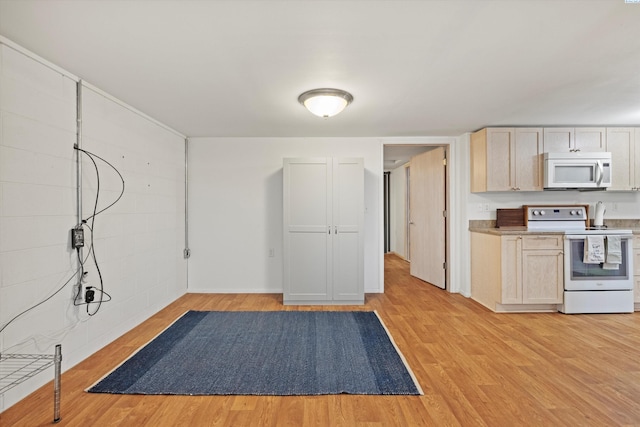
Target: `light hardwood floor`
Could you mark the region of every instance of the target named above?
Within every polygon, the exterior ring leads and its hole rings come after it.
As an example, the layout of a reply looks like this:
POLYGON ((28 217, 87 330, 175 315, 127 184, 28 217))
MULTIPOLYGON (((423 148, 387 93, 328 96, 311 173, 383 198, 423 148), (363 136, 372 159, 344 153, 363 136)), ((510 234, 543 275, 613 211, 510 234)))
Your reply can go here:
MULTIPOLYGON (((280 295, 218 295, 188 294, 119 339, 62 375, 62 419, 59 425, 70 426, 359 426, 417 426, 421 425, 504 426, 526 425, 549 426, 601 426, 640 425, 640 313, 609 315, 565 315, 557 313, 523 314, 495 314, 470 299, 443 291, 409 276, 407 263, 394 256, 387 256, 385 266, 385 294, 368 294, 364 307, 282 307, 280 295), (188 309, 203 310, 377 310, 409 363, 424 391, 424 396, 363 396, 341 395, 300 397, 240 396, 139 396, 91 394, 82 391, 188 309)), ((0 415, 0 426, 47 426, 52 420, 52 387, 48 384, 0 415)))

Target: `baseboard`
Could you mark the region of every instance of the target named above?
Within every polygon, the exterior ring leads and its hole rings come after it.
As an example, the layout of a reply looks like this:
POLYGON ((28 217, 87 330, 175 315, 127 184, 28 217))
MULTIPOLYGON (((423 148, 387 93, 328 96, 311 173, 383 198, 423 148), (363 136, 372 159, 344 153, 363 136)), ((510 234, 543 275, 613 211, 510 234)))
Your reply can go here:
POLYGON ((549 312, 558 312, 558 304, 496 304, 496 312, 501 313, 522 313, 549 312))
POLYGON ((204 288, 189 288, 187 291, 188 294, 283 294, 283 289, 267 289, 225 288, 216 289, 204 288))

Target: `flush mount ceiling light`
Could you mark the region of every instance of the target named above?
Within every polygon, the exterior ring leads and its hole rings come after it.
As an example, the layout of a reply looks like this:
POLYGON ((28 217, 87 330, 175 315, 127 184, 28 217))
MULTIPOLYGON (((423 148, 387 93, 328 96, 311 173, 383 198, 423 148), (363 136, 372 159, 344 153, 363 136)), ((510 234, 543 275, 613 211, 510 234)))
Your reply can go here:
POLYGON ((308 109, 313 114, 320 117, 330 117, 338 114, 349 104, 353 101, 353 96, 349 93, 343 90, 327 88, 319 89, 310 90, 301 94, 298 98, 298 101, 308 109))

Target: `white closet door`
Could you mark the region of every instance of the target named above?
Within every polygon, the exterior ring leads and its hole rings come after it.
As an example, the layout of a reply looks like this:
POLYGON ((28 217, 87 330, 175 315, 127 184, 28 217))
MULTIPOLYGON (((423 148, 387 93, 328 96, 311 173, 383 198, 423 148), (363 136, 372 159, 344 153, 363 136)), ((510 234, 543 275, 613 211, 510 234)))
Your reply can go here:
POLYGON ((363 230, 364 202, 364 172, 363 159, 359 158, 352 159, 333 159, 333 221, 334 225, 333 236, 333 299, 337 301, 364 301, 363 230))
POLYGON ((331 239, 334 231, 330 230, 332 209, 331 194, 332 183, 331 168, 331 159, 285 159, 283 200, 284 204, 284 297, 285 301, 310 301, 331 299, 331 239))

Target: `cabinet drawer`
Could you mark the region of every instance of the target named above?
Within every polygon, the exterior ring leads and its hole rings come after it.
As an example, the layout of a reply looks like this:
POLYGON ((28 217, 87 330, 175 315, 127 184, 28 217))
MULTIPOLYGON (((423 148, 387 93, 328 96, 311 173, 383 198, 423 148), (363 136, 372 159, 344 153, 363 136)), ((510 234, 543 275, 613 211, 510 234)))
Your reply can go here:
POLYGON ((539 249, 557 249, 562 250, 563 246, 563 235, 529 235, 523 236, 522 245, 522 250, 539 249))

